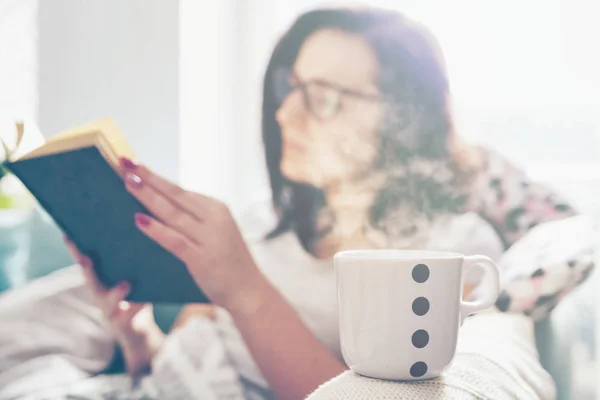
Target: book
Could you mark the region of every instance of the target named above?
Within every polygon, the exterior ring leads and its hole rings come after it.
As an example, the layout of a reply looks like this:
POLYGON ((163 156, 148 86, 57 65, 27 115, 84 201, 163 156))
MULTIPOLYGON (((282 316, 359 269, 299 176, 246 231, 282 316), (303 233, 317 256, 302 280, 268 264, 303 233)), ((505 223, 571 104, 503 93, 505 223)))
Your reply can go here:
POLYGON ((100 282, 107 287, 112 287, 122 281, 129 281, 132 289, 126 300, 139 302, 182 304, 187 303, 210 303, 203 291, 197 286, 184 263, 140 231, 135 225, 134 218, 135 213, 153 214, 126 190, 120 167, 120 157, 135 159, 134 152, 112 119, 104 118, 59 134, 32 150, 17 157, 8 157, 3 166, 19 179, 77 248, 91 259, 100 282))

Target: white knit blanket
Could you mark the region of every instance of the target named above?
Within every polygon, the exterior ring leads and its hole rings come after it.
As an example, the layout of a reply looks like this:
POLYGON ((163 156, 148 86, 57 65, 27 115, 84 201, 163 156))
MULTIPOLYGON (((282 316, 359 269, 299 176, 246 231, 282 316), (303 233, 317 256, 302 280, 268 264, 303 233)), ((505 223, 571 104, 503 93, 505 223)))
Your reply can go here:
POLYGON ((0 295, 0 400, 55 400, 62 399, 98 400, 102 399, 127 400, 155 399, 168 400, 242 400, 245 396, 236 371, 228 361, 225 348, 213 324, 207 320, 199 319, 170 334, 153 362, 151 375, 135 381, 125 374, 111 375, 96 375, 109 364, 113 355, 115 340, 101 312, 94 304, 79 267, 73 266, 56 272, 33 282, 28 286, 0 295))
POLYGON ((555 388, 551 377, 539 364, 534 340, 533 325, 531 319, 520 314, 509 314, 487 311, 466 319, 460 333, 456 356, 451 364, 441 377, 427 381, 407 382, 386 381, 364 377, 351 372, 346 372, 324 384, 309 396, 307 400, 366 400, 459 399, 522 400, 555 398, 555 388))

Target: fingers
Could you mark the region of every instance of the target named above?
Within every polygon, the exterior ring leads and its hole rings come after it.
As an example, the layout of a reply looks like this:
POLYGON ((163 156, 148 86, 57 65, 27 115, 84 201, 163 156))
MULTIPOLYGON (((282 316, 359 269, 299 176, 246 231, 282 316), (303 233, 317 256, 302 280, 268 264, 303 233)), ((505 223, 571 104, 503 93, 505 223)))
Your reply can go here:
POLYGON ((182 261, 187 262, 194 260, 198 249, 198 244, 191 241, 183 234, 163 223, 145 214, 136 214, 135 218, 136 224, 140 230, 168 251, 172 253, 182 261))
POLYGON ((70 253, 76 261, 80 264, 81 264, 85 257, 81 254, 74 244, 67 238, 69 237, 64 236, 63 239, 70 253))
POLYGON ((126 282, 122 282, 112 288, 107 288, 100 283, 93 269, 93 264, 89 258, 81 254, 74 244, 66 237, 64 239, 67 246, 80 265, 82 269, 87 285, 89 286, 96 303, 106 318, 110 321, 112 325, 120 329, 127 327, 132 318, 147 305, 144 303, 131 303, 125 300, 131 289, 130 284, 126 282))
POLYGON ((148 208, 152 214, 156 216, 160 221, 187 236, 190 240, 194 241, 199 229, 199 219, 187 211, 179 207, 172 201, 167 198, 162 192, 157 190, 133 173, 127 172, 125 176, 126 185, 129 192, 148 208))
POLYGON ((127 321, 124 315, 129 315, 131 307, 131 303, 124 301, 130 290, 129 283, 123 282, 113 288, 104 291, 99 293, 96 298, 99 306, 102 310, 106 318, 110 320, 113 324, 127 321))
POLYGON ((120 317, 120 303, 124 302, 126 297, 130 291, 130 285, 126 282, 122 282, 113 288, 107 289, 99 283, 91 267, 83 267, 83 270, 87 281, 93 293, 93 295, 98 306, 102 311, 106 318, 112 321, 120 317))
POLYGON ((93 292, 96 297, 103 295, 107 290, 100 282, 97 278, 96 274, 93 270, 93 266, 90 260, 85 256, 80 262, 81 267, 87 283, 93 292))
POLYGON ((132 303, 125 300, 131 288, 127 282, 123 282, 110 289, 98 289, 95 293, 96 301, 106 318, 110 321, 111 325, 119 330, 130 328, 130 323, 133 318, 146 304, 144 303, 132 303))
POLYGON ((112 324, 119 329, 122 330, 126 328, 132 328, 130 323, 137 313, 141 311, 146 305, 145 303, 133 303, 123 300, 118 303, 116 307, 110 315, 109 318, 112 324))
POLYGON ((107 318, 111 318, 118 308, 119 303, 124 300, 130 291, 130 285, 126 282, 122 282, 112 288, 106 288, 99 282, 91 264, 87 265, 81 265, 87 282, 99 307, 100 307, 107 318))
POLYGON ((126 282, 122 282, 113 288, 107 290, 104 295, 102 299, 101 299, 109 316, 113 314, 119 310, 119 303, 123 301, 126 297, 130 291, 130 285, 126 282))
POLYGON ((193 216, 201 220, 203 215, 202 208, 205 197, 196 195, 187 191, 175 184, 153 172, 145 166, 137 164, 127 158, 121 158, 121 166, 126 175, 130 177, 129 180, 137 180, 159 192, 169 201, 177 207, 187 212, 193 216))
POLYGON ((122 282, 113 288, 108 289, 99 281, 95 272, 94 272, 91 260, 87 257, 82 255, 71 242, 67 239, 65 240, 70 250, 76 257, 81 267, 87 284, 90 288, 98 304, 103 310, 107 317, 114 313, 118 306, 119 302, 123 301, 131 289, 129 284, 126 282, 122 282))
POLYGON ((91 260, 87 257, 80 253, 74 244, 65 236, 64 240, 70 252, 76 260, 80 265, 82 269, 85 279, 88 285, 92 290, 95 296, 105 293, 106 289, 98 280, 96 275, 93 270, 93 266, 91 260))

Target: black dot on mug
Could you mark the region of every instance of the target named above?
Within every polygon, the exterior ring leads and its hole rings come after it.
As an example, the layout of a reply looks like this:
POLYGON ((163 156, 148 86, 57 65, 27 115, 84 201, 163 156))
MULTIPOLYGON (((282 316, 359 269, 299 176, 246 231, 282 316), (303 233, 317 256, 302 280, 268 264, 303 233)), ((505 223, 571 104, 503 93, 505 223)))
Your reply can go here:
POLYGON ((412 309, 415 314, 419 316, 421 316, 425 315, 429 311, 430 305, 430 304, 427 298, 423 297, 418 297, 413 301, 412 305, 412 309))
POLYGON ((430 271, 427 265, 423 264, 418 264, 413 268, 412 273, 412 277, 415 282, 419 283, 423 283, 427 281, 430 275, 430 271))
POLYGON ((411 339, 413 344, 416 348, 423 348, 428 345, 429 339, 429 335, 427 331, 422 329, 421 329, 414 332, 411 339))
POLYGON ((410 371, 411 376, 416 377, 414 378, 421 377, 427 373, 427 368, 428 370, 427 364, 423 362, 416 362, 411 366, 410 371))

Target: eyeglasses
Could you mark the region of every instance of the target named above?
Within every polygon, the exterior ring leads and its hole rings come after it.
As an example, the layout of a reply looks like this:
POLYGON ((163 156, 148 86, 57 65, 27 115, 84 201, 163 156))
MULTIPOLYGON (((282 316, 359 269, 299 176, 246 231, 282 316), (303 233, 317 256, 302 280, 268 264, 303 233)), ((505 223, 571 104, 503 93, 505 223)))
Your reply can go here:
POLYGON ((300 90, 303 98, 303 102, 306 109, 319 119, 325 119, 333 117, 341 110, 343 97, 347 96, 370 101, 380 101, 380 95, 367 94, 348 89, 342 88, 334 84, 320 80, 314 80, 305 82, 301 82, 294 73, 287 68, 282 68, 275 71, 274 78, 275 95, 281 104, 296 88, 300 90))

